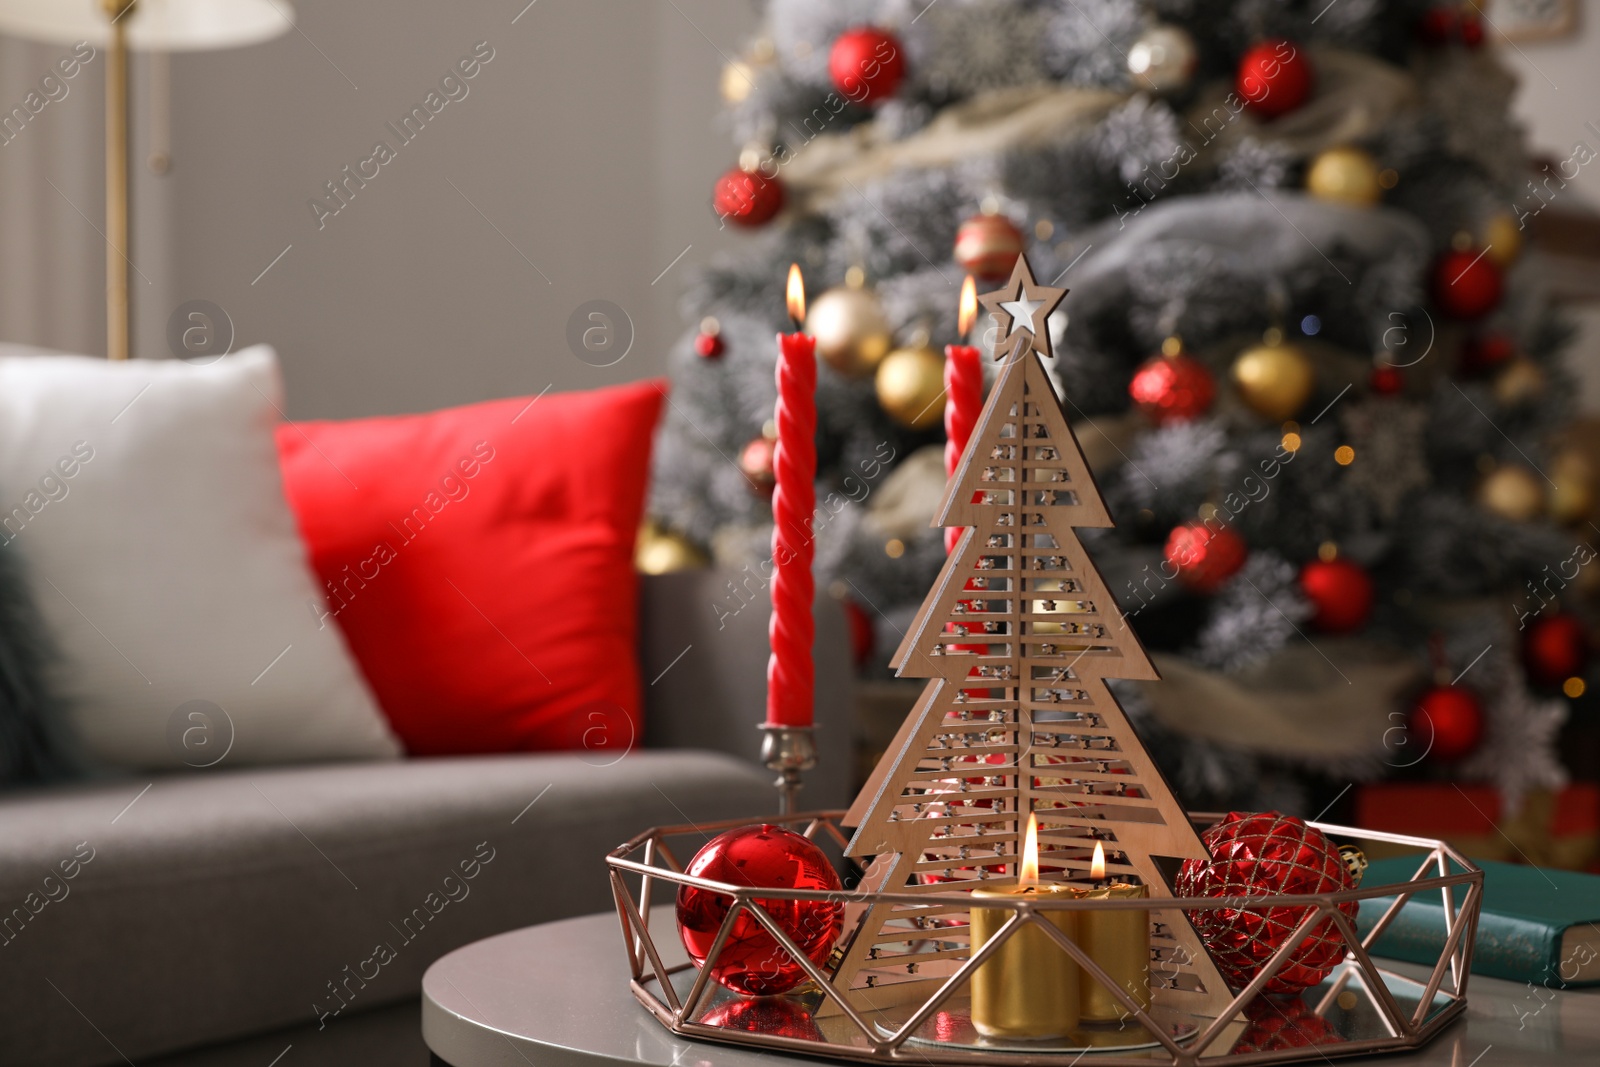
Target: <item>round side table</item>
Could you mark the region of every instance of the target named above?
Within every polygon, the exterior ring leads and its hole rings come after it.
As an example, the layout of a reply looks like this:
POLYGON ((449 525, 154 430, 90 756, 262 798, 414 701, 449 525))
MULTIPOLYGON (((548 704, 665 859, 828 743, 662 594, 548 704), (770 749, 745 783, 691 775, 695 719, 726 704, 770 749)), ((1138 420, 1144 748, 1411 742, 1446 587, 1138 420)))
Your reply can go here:
MULTIPOLYGON (((804 1058, 689 1041, 676 1037, 656 1022, 631 994, 619 917, 615 911, 521 929, 469 944, 439 959, 424 974, 422 986, 422 1032, 436 1064, 452 1067, 614 1067, 619 1063, 674 1067, 774 1067, 809 1062, 804 1058)), ((662 937, 657 942, 670 967, 686 959, 676 939, 662 937)), ((672 930, 670 907, 652 918, 652 929, 672 930)))
MULTIPOLYGON (((454 1067, 615 1067, 622 1063, 657 1067, 780 1067, 832 1061, 684 1040, 667 1031, 632 997, 619 918, 614 911, 517 930, 464 946, 434 962, 423 977, 422 1031, 436 1064, 454 1067)), ((1462 1067, 1482 1060, 1481 1067, 1546 1062, 1600 1067, 1600 987, 1562 991, 1541 990, 1537 997, 1521 984, 1478 976, 1472 978, 1467 1015, 1426 1048, 1402 1058, 1407 1067, 1462 1067)), ((669 934, 655 940, 668 967, 684 961, 682 946, 669 934)), ((651 914, 651 930, 671 932, 673 920, 669 906, 651 914)), ((1425 974, 1421 968, 1385 960, 1385 965, 1417 978, 1425 974)))

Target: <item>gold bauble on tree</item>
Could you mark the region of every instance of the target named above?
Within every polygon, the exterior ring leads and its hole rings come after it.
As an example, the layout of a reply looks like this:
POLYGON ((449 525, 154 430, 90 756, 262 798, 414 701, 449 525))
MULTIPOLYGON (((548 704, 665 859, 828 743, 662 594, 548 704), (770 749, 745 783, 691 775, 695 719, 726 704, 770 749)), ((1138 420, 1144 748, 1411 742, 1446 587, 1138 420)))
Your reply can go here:
POLYGON ((1544 512, 1546 484, 1540 476, 1526 466, 1512 463, 1498 466, 1487 475, 1478 488, 1477 502, 1491 513, 1512 521, 1526 522, 1538 517, 1544 512))
POLYGON ((943 381, 944 359, 929 347, 901 348, 890 353, 877 368, 875 384, 879 404, 896 424, 914 430, 925 430, 939 424, 943 417, 943 381))
POLYGON ((843 286, 826 290, 812 304, 806 318, 805 331, 815 338, 817 355, 836 372, 853 379, 865 378, 873 372, 888 353, 892 344, 891 328, 875 293, 861 287, 843 286))
POLYGON ((1538 364, 1527 358, 1519 357, 1510 361, 1495 377, 1492 388, 1497 402, 1505 407, 1519 407, 1539 399, 1545 391, 1547 384, 1545 372, 1538 364))
POLYGON ((1575 524, 1588 518, 1594 510, 1596 502, 1596 475, 1594 463, 1583 450, 1569 446, 1558 452, 1546 469, 1555 486, 1549 493, 1548 512, 1551 519, 1560 524, 1575 524))
POLYGON ((705 554, 683 535, 650 521, 643 524, 638 534, 635 553, 635 569, 641 574, 658 575, 702 568, 708 565, 709 561, 705 554))
POLYGON ((1311 396, 1315 385, 1315 374, 1310 360, 1299 347, 1284 341, 1279 330, 1267 331, 1262 343, 1241 353, 1232 366, 1232 377, 1242 401, 1254 411, 1275 422, 1292 418, 1311 396))
POLYGON ((1486 250, 1486 257, 1504 270, 1512 266, 1519 257, 1522 246, 1522 231, 1516 217, 1507 211, 1492 216, 1483 224, 1481 244, 1486 250))
POLYGON ((1371 206, 1381 199, 1383 190, 1380 180, 1380 167, 1375 158, 1363 149, 1345 146, 1327 149, 1316 156, 1307 171, 1306 182, 1307 191, 1316 198, 1358 206, 1371 206))

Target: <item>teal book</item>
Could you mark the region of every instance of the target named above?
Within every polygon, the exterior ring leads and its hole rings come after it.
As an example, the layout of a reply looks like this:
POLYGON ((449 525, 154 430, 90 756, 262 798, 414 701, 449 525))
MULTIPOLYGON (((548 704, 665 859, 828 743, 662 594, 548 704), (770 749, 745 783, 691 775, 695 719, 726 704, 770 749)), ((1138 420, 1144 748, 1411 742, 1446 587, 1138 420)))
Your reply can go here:
MULTIPOLYGON (((1484 861, 1479 863, 1485 873, 1483 903, 1473 955, 1472 973, 1555 988, 1600 984, 1600 875, 1484 861)), ((1405 905, 1371 950, 1374 955, 1430 965, 1438 960, 1446 939, 1442 894, 1436 889, 1418 893, 1405 905)), ((1420 855, 1371 862, 1362 881, 1366 887, 1407 881, 1423 860, 1420 855)), ((1395 898, 1385 897, 1362 901, 1357 927, 1364 939, 1395 898)), ((1466 891, 1459 887, 1453 893, 1457 910, 1466 891)))

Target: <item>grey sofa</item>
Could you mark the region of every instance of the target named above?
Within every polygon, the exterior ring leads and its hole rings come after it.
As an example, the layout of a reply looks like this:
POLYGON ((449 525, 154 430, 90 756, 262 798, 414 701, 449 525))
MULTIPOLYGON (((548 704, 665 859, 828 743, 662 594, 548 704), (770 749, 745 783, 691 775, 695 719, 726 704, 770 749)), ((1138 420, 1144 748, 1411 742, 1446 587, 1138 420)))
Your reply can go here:
MULTIPOLYGON (((754 815, 776 809, 770 772, 755 765, 764 688, 767 606, 761 599, 730 615, 725 576, 702 572, 645 579, 640 652, 647 689, 647 735, 623 759, 608 751, 202 771, 182 775, 130 777, 10 793, 0 804, 0 1064, 303 1067, 327 1064, 428 1064, 418 1031, 417 983, 431 961, 462 944, 514 927, 610 908, 603 853, 647 826, 754 815)), ((851 698, 846 633, 837 604, 818 601, 818 737, 824 760, 809 779, 808 806, 833 805, 846 799, 851 698)))

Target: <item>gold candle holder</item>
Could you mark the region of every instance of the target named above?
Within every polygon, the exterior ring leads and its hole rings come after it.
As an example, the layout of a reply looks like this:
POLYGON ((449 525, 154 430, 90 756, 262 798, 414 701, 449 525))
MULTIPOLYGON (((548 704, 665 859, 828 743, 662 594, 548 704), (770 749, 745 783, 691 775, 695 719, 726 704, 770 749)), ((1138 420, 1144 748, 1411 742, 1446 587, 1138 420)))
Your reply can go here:
MULTIPOLYGON (((1150 952, 1149 912, 1145 910, 1080 911, 1079 918, 1078 943, 1085 953, 1126 993, 1144 1010, 1148 1011, 1152 1004, 1149 974, 1150 952)), ((1079 1010, 1083 1021, 1104 1022, 1124 1019, 1129 1013, 1107 988, 1090 976, 1084 974, 1080 987, 1079 1010)), ((1085 899, 1122 899, 1149 898, 1148 886, 1141 884, 1111 883, 1078 890, 1076 895, 1085 899)), ((1097 842, 1090 876, 1097 883, 1105 878, 1104 844, 1097 842)))
MULTIPOLYGON (((974 1028, 984 1037, 1012 1039, 1044 1039, 1064 1037, 1076 1027, 1079 1017, 1080 966, 1042 929, 1027 924, 1008 938, 974 973, 971 982, 971 1015, 974 1028)), ((972 891, 975 904, 970 913, 970 947, 975 955, 1014 914, 1011 909, 976 907, 976 901, 1025 898, 1038 900, 1071 899, 1077 892, 1069 886, 1042 886, 1038 884, 1037 819, 1030 814, 1017 886, 972 891)), ((1037 913, 1069 938, 1077 938, 1077 915, 1069 910, 1037 913)))

